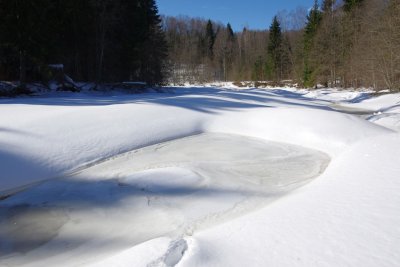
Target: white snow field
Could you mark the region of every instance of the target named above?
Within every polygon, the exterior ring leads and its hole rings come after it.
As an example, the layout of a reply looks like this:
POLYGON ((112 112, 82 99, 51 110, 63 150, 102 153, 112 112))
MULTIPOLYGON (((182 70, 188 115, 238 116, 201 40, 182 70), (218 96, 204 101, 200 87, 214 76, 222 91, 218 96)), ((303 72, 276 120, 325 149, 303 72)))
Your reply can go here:
POLYGON ((370 99, 367 93, 329 89, 311 91, 291 89, 238 89, 229 84, 229 88, 193 87, 170 88, 167 93, 153 93, 137 95, 84 93, 58 96, 6 99, 0 99, 0 266, 292 266, 400 266, 400 160, 400 94, 392 94, 370 99))

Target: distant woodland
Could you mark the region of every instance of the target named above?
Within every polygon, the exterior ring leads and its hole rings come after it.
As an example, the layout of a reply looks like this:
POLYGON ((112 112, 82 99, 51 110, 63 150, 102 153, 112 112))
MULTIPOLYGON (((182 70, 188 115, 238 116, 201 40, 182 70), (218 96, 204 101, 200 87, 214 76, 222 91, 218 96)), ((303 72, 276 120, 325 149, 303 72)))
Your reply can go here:
POLYGON ((266 21, 266 29, 257 31, 245 28, 238 32, 233 31, 231 25, 204 19, 184 17, 160 17, 154 0, 34 0, 30 1, 16 0, 0 0, 0 80, 20 81, 21 85, 33 81, 49 81, 51 64, 62 64, 65 72, 75 80, 100 83, 127 81, 143 81, 151 85, 170 83, 176 84, 221 81, 265 81, 277 85, 287 81, 311 88, 320 85, 332 87, 355 88, 365 87, 400 91, 400 0, 330 0, 316 1, 310 10, 303 8, 279 12, 270 22, 266 21))
POLYGON ((320 3, 316 2, 310 11, 300 8, 290 11, 281 11, 271 22, 269 28, 263 31, 256 31, 245 28, 240 32, 233 32, 231 26, 200 19, 181 17, 163 17, 163 26, 169 46, 169 64, 171 68, 170 81, 176 83, 187 81, 269 81, 278 85, 285 80, 290 80, 302 86, 311 88, 318 85, 348 88, 368 87, 378 89, 386 88, 395 91, 400 90, 400 0, 347 0, 343 1, 325 0, 320 3))

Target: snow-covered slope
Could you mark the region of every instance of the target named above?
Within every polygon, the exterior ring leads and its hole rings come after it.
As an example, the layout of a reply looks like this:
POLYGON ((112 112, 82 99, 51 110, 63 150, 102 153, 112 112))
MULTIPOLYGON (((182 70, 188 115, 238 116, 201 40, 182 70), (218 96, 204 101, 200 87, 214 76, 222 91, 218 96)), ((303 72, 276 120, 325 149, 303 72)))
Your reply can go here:
POLYGON ((400 254, 397 248, 400 239, 399 216, 400 195, 396 192, 400 186, 400 170, 399 166, 400 148, 400 136, 395 134, 367 139, 357 144, 335 159, 324 174, 315 181, 283 199, 272 204, 260 211, 205 231, 188 238, 189 249, 179 266, 342 266, 398 266, 400 262, 400 254))
MULTIPOLYGON (((81 249, 71 249, 63 254, 45 245, 22 254, 7 254, 6 258, 0 256, 0 264, 42 266, 55 260, 68 267, 78 256, 82 265, 105 266, 223 266, 396 266, 400 263, 400 255, 395 248, 400 244, 400 214, 399 210, 400 170, 400 137, 396 130, 398 120, 386 121, 380 125, 370 122, 382 120, 375 117, 365 119, 344 113, 346 108, 390 112, 395 119, 398 114, 398 95, 389 95, 376 99, 363 100, 366 95, 326 90, 322 93, 293 90, 261 89, 171 88, 170 93, 158 94, 102 96, 80 95, 50 98, 20 98, 0 101, 0 194, 5 195, 37 182, 59 177, 60 189, 51 185, 58 181, 46 183, 0 202, 0 220, 10 222, 25 214, 40 225, 42 217, 51 221, 57 231, 62 230, 59 241, 44 227, 44 240, 50 240, 60 248, 65 240, 79 240, 81 249), (206 216, 212 214, 218 201, 211 194, 202 205, 193 203, 193 213, 187 213, 182 220, 170 220, 175 213, 168 214, 167 209, 146 207, 151 194, 167 194, 171 188, 186 188, 204 183, 196 168, 183 165, 149 167, 144 173, 137 173, 123 158, 115 156, 132 150, 199 133, 224 133, 310 148, 330 155, 330 165, 320 177, 305 186, 280 196, 268 205, 244 205, 246 211, 232 217, 177 235, 176 229, 183 229, 178 222, 187 223, 190 216, 206 216), (131 229, 123 222, 129 220, 132 206, 141 214, 147 235, 137 243, 110 228, 131 229), (101 195, 135 185, 150 191, 131 203, 129 190, 115 199, 102 200, 101 195), (53 210, 52 204, 75 210, 76 221, 82 228, 65 223, 63 210, 53 210), (121 216, 121 224, 102 222, 100 218, 106 215, 121 216), (95 229, 105 234, 104 239, 89 238, 85 241, 95 229), (80 213, 79 209, 89 204, 94 213, 80 213), (151 227, 152 220, 159 220, 165 227, 151 227), (94 179, 95 184, 81 183, 82 179, 94 179), (128 167, 128 173, 119 167, 118 161, 128 167), (69 200, 67 204, 58 198, 64 194, 69 200), (92 228, 84 226, 92 220, 97 226, 92 228), (40 208, 35 214, 29 205, 40 208), (75 195, 83 195, 74 199, 71 207, 70 199, 75 195), (96 249, 103 252, 101 257, 95 253, 96 249)), ((159 205, 176 206, 179 212, 185 209, 178 200, 156 198, 159 205)), ((244 143, 235 145, 251 163, 253 151, 245 152, 244 143)), ((221 193, 221 203, 228 199, 240 201, 232 195, 226 199, 221 193)), ((32 226, 28 224, 23 233, 29 233, 32 226)), ((211 171, 210 177, 216 177, 218 171, 211 171)), ((0 235, 10 234, 3 227, 0 235)), ((286 169, 275 164, 274 170, 286 169)), ((26 237, 21 235, 18 240, 23 243, 26 237)), ((189 143, 184 147, 193 147, 196 152, 195 145, 189 143)), ((236 187, 243 190, 247 188, 244 184, 236 187)), ((233 168, 226 167, 222 174, 233 168)), ((230 182, 220 182, 224 187, 230 182)))
POLYGON ((375 123, 396 131, 400 131, 400 94, 393 94, 389 95, 384 95, 374 98, 370 99, 366 99, 365 101, 353 103, 341 103, 340 106, 345 108, 349 108, 355 110, 368 110, 371 115, 367 117, 368 120, 375 123))
POLYGON ((326 109, 326 102, 306 101, 300 95, 287 91, 280 90, 268 91, 257 90, 247 91, 236 91, 207 88, 203 90, 180 89, 177 94, 163 94, 136 96, 95 97, 84 95, 77 97, 62 98, 22 99, 3 101, 0 105, 0 112, 5 115, 0 118, 0 157, 3 163, 1 174, 8 178, 0 180, 0 192, 73 171, 92 162, 107 158, 140 147, 212 130, 230 133, 227 127, 231 126, 236 134, 247 129, 243 125, 255 128, 242 134, 278 141, 319 148, 313 145, 316 141, 329 148, 328 154, 335 148, 340 151, 342 145, 366 136, 377 134, 383 130, 352 116, 322 111, 315 109, 326 109), (371 129, 366 132, 360 125, 371 129), (339 122, 344 127, 336 127, 339 122))

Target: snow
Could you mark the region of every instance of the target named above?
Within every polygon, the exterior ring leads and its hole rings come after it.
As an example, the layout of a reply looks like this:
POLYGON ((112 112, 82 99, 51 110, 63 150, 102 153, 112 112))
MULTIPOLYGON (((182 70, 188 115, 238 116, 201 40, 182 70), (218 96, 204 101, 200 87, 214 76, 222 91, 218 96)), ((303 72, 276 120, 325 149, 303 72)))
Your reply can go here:
POLYGON ((344 103, 340 105, 342 107, 355 110, 360 110, 369 111, 364 113, 370 113, 370 117, 369 115, 366 119, 377 124, 396 131, 400 131, 400 94, 387 94, 381 96, 356 103, 344 103))
POLYGON ((393 192, 399 188, 399 174, 400 138, 397 133, 388 136, 369 139, 359 143, 341 155, 332 163, 324 174, 315 181, 283 199, 270 205, 263 210, 199 233, 189 239, 193 244, 179 266, 205 266, 204 262, 209 266, 242 266, 246 264, 252 266, 398 266, 400 259, 397 247, 400 235, 398 206, 400 202, 400 194, 393 192))
POLYGON ((398 108, 395 108, 387 110, 384 113, 380 112, 376 113, 368 118, 368 120, 382 126, 396 131, 400 131, 400 109, 398 108))
POLYGON ((392 108, 392 107, 400 105, 400 94, 387 94, 375 98, 369 99, 367 99, 359 103, 343 104, 343 106, 346 106, 356 108, 372 110, 376 112, 379 111, 383 111, 386 109, 392 108))
POLYGON ((307 91, 309 90, 304 90, 304 95, 302 96, 314 99, 318 99, 337 102, 350 101, 364 97, 368 96, 368 91, 355 91, 351 90, 347 91, 343 91, 342 89, 317 89, 319 90, 307 91))
MULTIPOLYGON (((216 134, 204 134, 151 146, 124 154, 87 169, 68 179, 60 179, 47 183, 3 201, 5 212, 4 218, 12 218, 13 224, 4 224, 8 229, 2 234, 3 239, 0 243, 7 255, 20 252, 30 252, 29 256, 4 262, 13 265, 22 265, 35 259, 35 266, 55 265, 67 255, 76 255, 76 247, 89 256, 93 250, 100 251, 99 246, 93 247, 92 242, 101 244, 106 240, 123 238, 126 247, 132 247, 148 240, 164 235, 179 237, 236 217, 270 202, 295 189, 319 175, 327 166, 329 159, 325 154, 290 145, 262 141, 239 136, 216 134), (43 250, 49 250, 56 247, 62 251, 61 255, 54 255, 49 259, 41 259, 43 250), (32 241, 27 244, 17 233, 32 237, 32 241), (30 227, 22 222, 34 219, 40 222, 30 227), (17 207, 25 207, 22 212, 15 214, 17 207), (60 222, 56 218, 68 218, 60 222), (102 223, 107 217, 107 224, 102 223), (113 207, 117 201, 117 208, 113 207)), ((73 257, 68 261, 68 265, 79 265, 85 262, 102 260, 104 256, 112 252, 118 253, 122 246, 117 243, 102 244, 103 252, 91 257, 73 257)), ((175 249, 161 261, 167 263, 176 260, 175 249)), ((184 242, 178 239, 178 243, 184 242)))
POLYGON ((0 147, 0 196, 16 193, 0 202, 0 266, 72 266, 341 266, 398 266, 400 258, 397 248, 400 244, 400 194, 400 137, 398 132, 400 123, 399 93, 370 98, 366 92, 340 91, 336 89, 300 90, 290 88, 276 89, 239 89, 227 84, 229 88, 193 87, 170 88, 165 94, 111 95, 72 94, 61 96, 7 99, 0 100, 0 147))

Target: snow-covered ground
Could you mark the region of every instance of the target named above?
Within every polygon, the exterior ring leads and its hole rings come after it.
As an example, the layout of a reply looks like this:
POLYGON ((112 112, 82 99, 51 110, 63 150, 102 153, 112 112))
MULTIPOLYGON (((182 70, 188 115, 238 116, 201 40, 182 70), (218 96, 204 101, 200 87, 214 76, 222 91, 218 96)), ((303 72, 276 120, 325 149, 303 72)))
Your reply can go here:
POLYGON ((195 87, 172 88, 163 94, 122 95, 68 94, 61 96, 7 99, 0 100, 0 194, 4 199, 0 201, 0 266, 273 266, 398 266, 400 262, 400 193, 400 94, 395 94, 372 98, 365 92, 328 89, 311 91, 288 88, 280 89, 240 89, 226 84, 230 88, 195 87))

